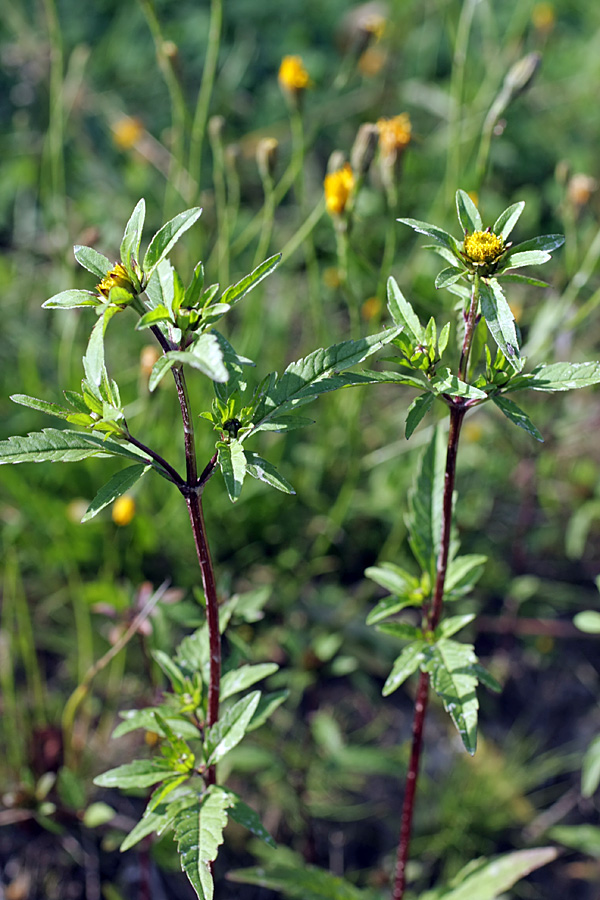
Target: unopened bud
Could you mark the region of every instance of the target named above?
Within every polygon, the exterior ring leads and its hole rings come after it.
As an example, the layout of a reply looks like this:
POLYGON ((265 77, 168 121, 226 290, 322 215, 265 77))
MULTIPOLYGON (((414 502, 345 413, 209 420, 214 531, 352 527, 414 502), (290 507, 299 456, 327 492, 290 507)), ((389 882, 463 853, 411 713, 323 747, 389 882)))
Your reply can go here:
POLYGON ((537 52, 533 52, 528 54, 513 65, 505 78, 504 87, 510 94, 511 99, 516 97, 530 86, 541 63, 541 54, 537 52))
POLYGON ((223 116, 219 115, 215 115, 210 118, 208 122, 208 130, 211 140, 216 141, 220 141, 225 125, 225 120, 223 116))
POLYGON ((379 130, 377 125, 373 123, 364 123, 358 130, 351 152, 351 167, 358 177, 363 177, 368 171, 373 160, 377 145, 379 136, 379 130))
POLYGON ((256 149, 256 160, 260 175, 263 181, 273 177, 278 155, 278 141, 274 138, 268 137, 260 140, 256 149))

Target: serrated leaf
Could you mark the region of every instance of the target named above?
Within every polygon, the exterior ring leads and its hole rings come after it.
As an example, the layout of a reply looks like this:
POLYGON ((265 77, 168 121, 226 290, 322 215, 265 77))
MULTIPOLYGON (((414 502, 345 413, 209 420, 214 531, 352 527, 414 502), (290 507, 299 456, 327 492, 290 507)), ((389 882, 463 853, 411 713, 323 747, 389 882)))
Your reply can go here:
POLYGON ((229 817, 263 841, 272 848, 276 848, 276 843, 262 823, 257 813, 250 807, 233 791, 226 789, 225 792, 231 800, 231 804, 228 811, 229 817))
POLYGON ((210 766, 218 762, 241 741, 245 734, 260 700, 261 692, 256 690, 240 700, 222 714, 219 720, 208 731, 206 738, 206 752, 207 758, 206 765, 210 766))
POLYGON ((94 778, 94 784, 101 787, 126 789, 147 787, 164 780, 174 774, 172 767, 166 760, 160 759, 153 760, 136 760, 108 771, 94 778))
POLYGON ((436 395, 447 394, 456 397, 461 397, 471 399, 487 400, 487 394, 483 391, 467 383, 462 381, 447 368, 441 370, 430 382, 431 388, 436 395))
POLYGON ((427 645, 423 640, 418 640, 404 648, 402 652, 397 658, 382 690, 382 696, 388 696, 400 687, 422 664, 425 660, 424 651, 427 645))
POLYGON ((417 471, 415 481, 409 494, 409 542, 413 553, 424 571, 429 573, 432 585, 434 583, 441 538, 442 510, 446 455, 445 436, 440 428, 434 431, 432 440, 422 456, 417 471))
POLYGON ((275 466, 252 451, 244 451, 247 463, 247 473, 254 478, 262 481, 282 492, 295 495, 295 491, 290 484, 278 471, 275 466))
POLYGON ((169 359, 186 364, 202 372, 215 382, 226 382, 230 376, 225 364, 220 342, 215 334, 203 333, 184 351, 169 351, 165 356, 169 359))
POLYGON ((276 863, 271 863, 254 868, 249 868, 230 872, 228 878, 232 881, 257 885, 282 893, 293 900, 375 900, 375 895, 371 892, 360 890, 349 882, 325 870, 305 864, 294 866, 276 863))
POLYGON ((277 671, 279 667, 276 663, 263 663, 265 664, 248 665, 244 665, 223 675, 221 680, 220 699, 224 700, 247 688, 277 671))
MULTIPOLYGON (((422 391, 429 390, 429 382, 423 372, 400 367, 400 371, 378 371, 364 370, 363 374, 367 375, 371 379, 373 383, 392 383, 410 386, 422 391)), ((399 362, 398 358, 389 361, 399 362)))
POLYGON ((477 663, 472 666, 472 670, 478 681, 478 683, 483 684, 487 689, 499 694, 502 690, 502 686, 485 668, 478 663, 477 663))
POLYGON ((506 208, 495 221, 492 231, 499 236, 505 241, 511 233, 522 213, 525 206, 525 201, 520 201, 506 208))
POLYGON ((94 249, 90 247, 79 245, 75 245, 73 249, 75 257, 79 264, 101 280, 106 276, 113 266, 109 259, 94 249))
POLYGON ((390 277, 387 283, 387 305, 391 316, 396 326, 404 329, 407 334, 411 337, 414 343, 422 343, 424 332, 419 320, 411 304, 407 301, 394 278, 390 277))
POLYGON ((481 216, 477 208, 469 196, 465 191, 459 189, 456 193, 456 206, 459 221, 464 231, 471 233, 482 230, 483 226, 481 216))
POLYGON ((214 885, 211 868, 211 863, 216 859, 219 847, 223 842, 223 832, 227 822, 227 809, 232 802, 226 793, 218 789, 214 789, 202 798, 200 808, 188 808, 179 813, 175 818, 173 824, 179 852, 181 867, 188 877, 200 900, 212 900, 214 893, 214 885))
POLYGON ((402 329, 395 328, 355 341, 348 341, 323 349, 318 349, 306 357, 290 364, 279 379, 273 374, 268 381, 255 411, 253 421, 256 426, 273 417, 310 402, 320 394, 350 385, 371 383, 373 372, 366 375, 355 373, 344 375, 340 373, 363 361, 393 339, 402 329))
POLYGON ((466 750, 471 755, 475 754, 477 739, 477 720, 478 702, 476 694, 477 678, 471 669, 478 662, 472 646, 441 638, 437 643, 425 648, 426 660, 421 668, 430 674, 432 687, 442 700, 444 707, 449 714, 458 731, 466 750))
POLYGON ((587 798, 592 797, 600 784, 600 734, 592 740, 585 753, 582 764, 581 783, 581 790, 582 796, 587 798))
POLYGON ((495 900, 526 875, 555 859, 559 853, 555 847, 545 847, 512 852, 489 860, 482 859, 479 866, 475 871, 472 863, 467 867, 464 877, 459 873, 454 880, 459 882, 458 886, 441 894, 438 900, 495 900))
POLYGON ((521 382, 515 379, 515 384, 511 381, 508 386, 507 390, 517 390, 523 388, 531 388, 538 391, 546 391, 551 392, 578 389, 600 383, 600 362, 573 363, 563 362, 538 367, 521 382))
POLYGON ((247 463, 245 454, 241 443, 237 440, 232 440, 229 442, 218 442, 216 446, 218 450, 218 460, 231 502, 236 502, 240 497, 244 479, 247 469, 247 463))
POLYGON ((142 198, 136 206, 126 226, 120 248, 120 255, 121 261, 127 270, 131 269, 132 259, 139 262, 141 237, 145 219, 145 202, 142 198))
POLYGON ((408 607, 417 607, 422 605, 423 601, 423 597, 412 594, 410 595, 396 596, 394 595, 383 598, 369 614, 366 619, 366 625, 372 625, 408 607))
POLYGON ((475 614, 465 614, 463 615, 452 616, 442 620, 435 631, 436 638, 447 638, 456 633, 476 618, 475 614))
POLYGON ((98 492, 88 508, 82 519, 82 523, 90 520, 102 510, 116 499, 126 492, 152 467, 141 464, 136 464, 116 473, 111 478, 98 492))
POLYGON ((142 269, 148 278, 156 267, 169 253, 179 239, 198 219, 203 211, 196 207, 184 211, 165 224, 153 237, 145 254, 142 269))
POLYGON ((489 330, 498 346, 508 361, 515 369, 519 370, 519 349, 514 320, 514 316, 498 283, 494 278, 489 281, 480 280, 480 291, 481 309, 489 330))
POLYGON ((440 290, 441 289, 447 288, 460 280, 465 274, 465 269, 459 268, 455 266, 451 266, 442 270, 436 277, 434 285, 436 289, 440 290))
POLYGON ((524 430, 541 443, 545 440, 537 428, 524 411, 519 408, 513 401, 505 397, 499 396, 493 396, 492 399, 494 403, 511 422, 524 430))
POLYGON ((283 415, 274 417, 254 428, 253 433, 260 431, 271 431, 281 433, 287 432, 314 424, 314 420, 309 418, 296 415, 283 415))
POLYGON ((102 303, 98 295, 88 291, 71 289, 59 293, 47 300, 42 304, 42 308, 57 308, 68 309, 100 306, 102 303))
POLYGON ((448 250, 454 253, 458 253, 458 247, 456 239, 442 229, 434 225, 410 218, 400 218, 396 221, 407 225, 414 230, 431 238, 448 250))
POLYGON ((31 433, 24 437, 18 436, 11 437, 6 441, 0 442, 0 465, 28 462, 74 462, 93 456, 123 456, 138 462, 141 456, 109 440, 103 441, 99 436, 49 428, 37 433, 31 433))
POLYGON ((263 262, 258 266, 248 275, 236 284, 227 288, 220 299, 220 303, 232 305, 236 304, 240 300, 261 281, 273 271, 279 264, 281 260, 281 254, 277 254, 263 262))
POLYGON ((52 402, 42 400, 21 394, 10 395, 10 399, 17 404, 43 412, 61 419, 66 420, 72 415, 72 412, 52 402))

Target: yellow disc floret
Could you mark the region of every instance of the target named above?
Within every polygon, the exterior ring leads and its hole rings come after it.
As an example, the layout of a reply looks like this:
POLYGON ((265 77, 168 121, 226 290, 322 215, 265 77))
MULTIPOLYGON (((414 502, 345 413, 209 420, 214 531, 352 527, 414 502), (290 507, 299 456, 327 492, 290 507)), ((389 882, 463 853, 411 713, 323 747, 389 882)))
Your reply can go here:
POLYGON ((342 168, 327 175, 324 181, 324 190, 327 210, 332 215, 341 215, 346 208, 349 199, 355 185, 355 180, 353 170, 348 162, 342 168))
POLYGON ((117 263, 113 269, 109 271, 96 288, 100 295, 108 299, 110 294, 111 289, 118 287, 132 295, 132 297, 136 294, 136 290, 126 269, 121 263, 117 263))
POLYGON ((377 125, 379 132, 379 145, 382 156, 387 160, 395 161, 396 157, 404 150, 411 140, 411 122, 408 113, 403 113, 392 118, 382 118, 378 120, 377 125))
POLYGON ((463 250, 466 257, 473 263, 477 265, 487 265, 493 262, 501 256, 505 248, 502 238, 490 231, 476 231, 471 234, 466 235, 464 241, 463 250))

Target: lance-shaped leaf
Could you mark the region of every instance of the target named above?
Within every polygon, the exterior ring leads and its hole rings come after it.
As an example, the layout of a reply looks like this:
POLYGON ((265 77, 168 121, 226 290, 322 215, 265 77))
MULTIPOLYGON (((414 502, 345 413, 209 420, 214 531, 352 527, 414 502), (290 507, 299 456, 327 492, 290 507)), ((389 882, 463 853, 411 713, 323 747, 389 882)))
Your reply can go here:
POLYGON ((206 748, 207 766, 213 765, 219 761, 242 740, 260 700, 261 692, 256 690, 240 700, 222 714, 219 720, 208 730, 205 742, 206 748))
POLYGON ((434 900, 496 900, 523 877, 555 859, 559 853, 556 847, 543 847, 512 852, 490 860, 482 859, 475 868, 472 862, 452 880, 459 885, 436 896, 434 900))
POLYGON ((422 605, 423 601, 423 595, 411 594, 394 595, 383 598, 369 614, 366 619, 366 624, 371 625, 375 624, 408 607, 418 607, 422 605))
POLYGON ((538 391, 551 392, 578 389, 600 383, 600 362, 573 363, 563 362, 538 367, 534 371, 523 376, 518 376, 509 382, 505 390, 513 391, 525 388, 531 388, 538 391))
POLYGON ((218 460, 228 493, 232 502, 236 502, 240 497, 243 484, 247 469, 247 463, 245 454, 242 445, 238 440, 232 440, 229 442, 217 442, 218 456, 218 460))
POLYGON ((587 798, 592 797, 600 784, 600 734, 592 740, 585 753, 582 762, 581 785, 581 790, 582 796, 587 798))
POLYGON ((410 218, 400 218, 396 221, 407 225, 414 230, 431 238, 455 255, 458 255, 459 251, 458 243, 454 237, 440 228, 434 225, 410 218))
MULTIPOLYGON (((369 377, 373 383, 391 383, 400 384, 412 387, 422 391, 430 389, 430 384, 427 378, 423 372, 409 369, 400 365, 399 371, 378 371, 364 370, 363 374, 369 377)), ((398 361, 396 359, 388 361, 398 361)))
POLYGON ((270 419, 264 422, 260 425, 254 428, 253 433, 260 431, 271 431, 281 433, 286 432, 314 424, 314 420, 309 418, 296 415, 281 415, 270 419))
POLYGON ((202 212, 201 208, 191 208, 181 213, 168 222, 154 235, 146 252, 142 266, 145 276, 149 277, 156 267, 169 253, 179 239, 198 219, 202 212))
POLYGON ((168 814, 166 811, 166 804, 162 804, 158 809, 151 811, 146 811, 143 817, 134 827, 121 843, 120 850, 122 853, 131 848, 144 838, 154 833, 159 833, 161 829, 165 827, 168 821, 168 814))
POLYGON ((278 471, 275 466, 252 451, 244 451, 247 463, 246 470, 249 475, 256 479, 264 482, 282 492, 290 494, 295 494, 294 490, 290 484, 278 471))
POLYGON ((233 791, 228 789, 224 790, 231 802, 228 813, 229 817, 263 841, 272 848, 276 848, 276 843, 262 823, 257 813, 250 807, 233 791))
POLYGON ((186 874, 200 900, 212 900, 214 893, 214 886, 211 863, 217 858, 219 846, 223 843, 223 832, 227 822, 227 810, 232 801, 225 792, 217 789, 211 791, 204 796, 199 807, 186 808, 176 816, 173 823, 182 869, 186 874))
POLYGON ((390 277, 387 283, 388 310, 396 326, 403 328, 415 344, 422 343, 424 336, 424 330, 412 306, 403 294, 394 278, 390 277))
POLYGON ((205 333, 199 336, 197 340, 184 351, 170 351, 165 355, 168 360, 184 363, 202 372, 212 380, 218 382, 227 382, 229 374, 224 362, 223 353, 217 335, 205 333))
POLYGON ((407 440, 410 438, 418 425, 433 405, 435 398, 434 394, 429 392, 420 395, 414 399, 408 409, 405 427, 405 436, 407 440))
POLYGON ((117 473, 99 490, 94 499, 88 508, 81 521, 84 522, 88 521, 116 499, 126 492, 152 467, 141 464, 129 467, 117 473))
POLYGON ((385 562, 378 566, 370 567, 365 570, 365 575, 370 579, 393 594, 401 595, 407 592, 416 590, 419 585, 419 580, 402 568, 394 563, 385 562))
POLYGON ((159 322, 170 322, 172 317, 168 309, 164 305, 160 304, 141 316, 135 326, 136 330, 141 330, 152 327, 154 325, 159 322))
POLYGON ((418 640, 405 647, 394 663, 392 670, 386 681, 382 690, 383 696, 388 696, 400 687, 425 661, 425 649, 427 646, 426 642, 422 640, 418 640))
POLYGON ((88 291, 72 289, 61 292, 46 300, 42 305, 43 308, 60 308, 67 309, 87 307, 95 307, 101 305, 102 301, 98 295, 88 291))
POLYGON ((511 422, 524 430, 537 440, 541 442, 544 440, 540 432, 524 411, 519 408, 513 401, 505 397, 499 396, 492 397, 494 403, 511 422))
POLYGON ((563 234, 552 234, 550 235, 544 235, 535 237, 510 248, 509 255, 529 251, 540 251, 549 253, 563 245, 565 238, 563 234))
POLYGON ((547 262, 551 259, 551 255, 545 251, 541 251, 531 250, 533 251, 517 252, 511 253, 504 258, 502 265, 502 271, 534 265, 541 265, 547 262))
POLYGON ((7 441, 0 442, 0 465, 28 462, 74 462, 93 456, 121 456, 140 462, 140 454, 133 452, 110 440, 103 440, 100 436, 49 428, 40 432, 27 435, 10 437, 7 441))
POLYGON ((521 201, 512 205, 503 211, 497 219, 493 227, 493 232, 505 241, 511 233, 522 213, 525 206, 525 202, 521 201))
POLYGON ((459 268, 455 266, 451 266, 444 269, 436 276, 435 283, 435 288, 438 289, 448 288, 460 280, 465 274, 465 269, 459 268))
POLYGON ((266 663, 254 665, 245 665, 224 674, 221 680, 220 698, 223 700, 240 692, 277 671, 279 667, 276 663, 266 663))
POLYGON ((237 303, 251 290, 277 267, 281 260, 281 254, 277 254, 263 262, 248 275, 236 284, 227 288, 224 292, 219 302, 231 306, 237 303))
POLYGON ((229 872, 228 877, 232 881, 257 885, 271 890, 280 892, 293 900, 376 900, 377 895, 374 891, 360 890, 348 881, 325 870, 305 864, 294 866, 284 863, 273 862, 256 867, 229 872))
POLYGON ((478 663, 472 646, 441 638, 435 645, 427 645, 425 650, 426 660, 421 668, 430 674, 432 687, 442 700, 444 706, 456 727, 467 751, 471 755, 475 754, 477 739, 477 722, 478 702, 476 692, 477 678, 472 668, 478 663))
POLYGON ((29 408, 49 414, 61 419, 66 420, 72 415, 71 411, 52 402, 47 401, 20 394, 10 395, 11 400, 16 403, 29 408))
POLYGON ((413 486, 409 494, 409 542, 412 550, 423 571, 428 572, 432 583, 434 582, 440 546, 442 521, 443 493, 446 455, 445 438, 444 433, 438 428, 434 433, 432 440, 422 456, 413 486))
POLYGON ((372 382, 371 374, 354 373, 343 375, 339 373, 363 361, 393 339, 402 329, 394 328, 359 340, 340 343, 325 349, 318 349, 306 357, 290 364, 279 379, 275 374, 270 377, 254 414, 254 424, 258 425, 274 416, 310 402, 322 393, 335 390, 341 387, 372 382))
POLYGON ((435 631, 436 638, 449 638, 475 619, 475 614, 465 614, 463 615, 452 616, 442 620, 435 631))
POLYGON ((447 394, 456 397, 462 397, 470 399, 487 400, 487 394, 483 391, 467 383, 462 381, 447 368, 440 371, 431 382, 431 388, 436 395, 447 394))
POLYGON ((487 558, 485 555, 470 554, 457 557, 449 561, 444 588, 445 599, 452 600, 469 593, 482 575, 487 558))
POLYGON ((74 255, 79 264, 101 280, 106 276, 113 266, 109 259, 94 249, 86 246, 78 245, 74 245, 74 255))
POLYGON ((146 211, 144 199, 141 199, 136 206, 126 226, 120 248, 120 257, 122 263, 128 271, 131 269, 132 259, 139 262, 140 254, 140 246, 146 211))
POLYGON ((173 769, 167 760, 161 759, 153 760, 136 760, 108 771, 94 778, 94 784, 101 787, 126 789, 147 787, 164 780, 173 774, 173 769))
POLYGON ((385 623, 377 626, 377 630, 402 640, 408 640, 412 641, 422 639, 423 635, 421 629, 412 624, 404 622, 394 622, 390 623, 385 623))
POLYGON ((488 281, 480 280, 480 291, 481 309, 489 330, 498 346, 502 351, 508 362, 518 371, 520 366, 518 342, 515 327, 514 316, 498 283, 494 278, 488 281))
POLYGON ((502 278, 503 282, 526 284, 532 286, 547 288, 551 286, 548 283, 541 280, 518 274, 507 272, 506 274, 502 272, 502 278))
POLYGON ((481 216, 477 208, 469 196, 465 191, 459 189, 456 193, 456 203, 458 218, 461 225, 464 231, 471 233, 482 230, 483 226, 481 216))
POLYGON ((261 727, 279 706, 283 704, 289 695, 289 691, 286 689, 266 694, 262 694, 254 715, 247 728, 247 732, 251 732, 261 727))
POLYGON ((91 332, 83 362, 86 378, 95 385, 99 385, 101 381, 104 368, 104 317, 102 316, 97 321, 91 332))
POLYGON ((199 729, 187 718, 168 714, 154 707, 146 707, 143 709, 125 710, 119 713, 124 719, 113 731, 112 737, 117 738, 136 730, 141 729, 154 732, 165 738, 166 736, 156 718, 155 713, 163 713, 162 717, 178 737, 188 740, 194 740, 199 738, 199 729))

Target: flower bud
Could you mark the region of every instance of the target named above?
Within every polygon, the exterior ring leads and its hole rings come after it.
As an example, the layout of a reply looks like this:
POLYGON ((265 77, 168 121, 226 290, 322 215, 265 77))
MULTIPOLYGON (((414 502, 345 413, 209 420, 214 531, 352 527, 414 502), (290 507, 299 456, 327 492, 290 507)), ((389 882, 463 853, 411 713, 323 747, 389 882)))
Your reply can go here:
POLYGON ((368 171, 373 160, 379 135, 379 131, 378 126, 372 123, 363 123, 358 130, 350 155, 352 169, 356 173, 358 177, 363 177, 368 171))

